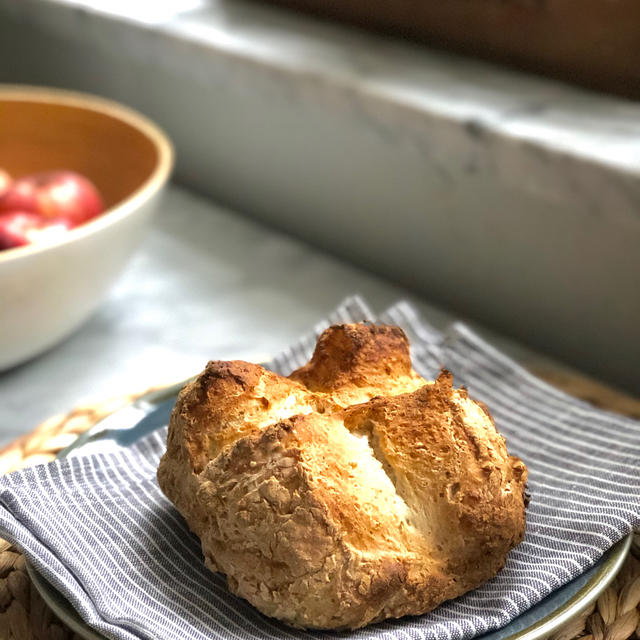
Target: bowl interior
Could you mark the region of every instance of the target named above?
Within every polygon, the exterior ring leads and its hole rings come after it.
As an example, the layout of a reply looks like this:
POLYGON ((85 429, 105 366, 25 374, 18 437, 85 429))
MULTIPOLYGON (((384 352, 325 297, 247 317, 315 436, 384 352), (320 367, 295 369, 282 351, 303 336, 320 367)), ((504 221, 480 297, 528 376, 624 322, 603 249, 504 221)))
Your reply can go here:
POLYGON ((104 110, 93 108, 87 98, 87 105, 58 103, 53 92, 50 99, 4 98, 0 95, 0 166, 15 177, 34 172, 59 169, 69 169, 80 173, 91 179, 102 194, 106 208, 110 209, 128 197, 150 177, 159 161, 159 151, 150 138, 131 124, 104 110))

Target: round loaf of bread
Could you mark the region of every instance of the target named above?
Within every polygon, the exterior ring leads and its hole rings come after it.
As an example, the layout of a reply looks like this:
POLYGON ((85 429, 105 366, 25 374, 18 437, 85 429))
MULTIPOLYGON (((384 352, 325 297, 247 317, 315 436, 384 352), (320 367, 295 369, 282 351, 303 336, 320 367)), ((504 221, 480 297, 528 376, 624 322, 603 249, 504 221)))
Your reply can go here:
POLYGON ((465 389, 454 389, 451 375, 443 370, 435 381, 425 381, 412 369, 407 338, 399 327, 361 324, 332 325, 321 336, 309 363, 286 378, 244 361, 210 362, 202 374, 182 390, 171 416, 167 447, 158 470, 159 485, 200 538, 207 567, 226 574, 230 589, 265 613, 296 627, 325 629, 356 628, 387 618, 421 614, 484 583, 501 569, 509 552, 524 536, 526 468, 518 458, 509 455, 486 407, 470 399, 465 389))

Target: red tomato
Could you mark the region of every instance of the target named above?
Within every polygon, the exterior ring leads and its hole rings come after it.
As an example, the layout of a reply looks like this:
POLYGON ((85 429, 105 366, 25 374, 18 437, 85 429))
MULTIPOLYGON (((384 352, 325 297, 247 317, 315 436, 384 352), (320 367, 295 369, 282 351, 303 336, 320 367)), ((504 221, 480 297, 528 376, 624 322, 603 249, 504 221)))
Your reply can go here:
POLYGON ((20 211, 10 212, 0 213, 0 250, 24 246, 36 242, 55 239, 68 231, 72 226, 67 219, 48 219, 36 213, 20 211))
POLYGON ((0 212, 9 212, 16 211, 37 213, 48 218, 61 218, 67 220, 73 227, 85 222, 105 211, 102 199, 96 188, 89 180, 78 174, 70 171, 51 171, 26 176, 15 180, 6 192, 0 196, 0 212))

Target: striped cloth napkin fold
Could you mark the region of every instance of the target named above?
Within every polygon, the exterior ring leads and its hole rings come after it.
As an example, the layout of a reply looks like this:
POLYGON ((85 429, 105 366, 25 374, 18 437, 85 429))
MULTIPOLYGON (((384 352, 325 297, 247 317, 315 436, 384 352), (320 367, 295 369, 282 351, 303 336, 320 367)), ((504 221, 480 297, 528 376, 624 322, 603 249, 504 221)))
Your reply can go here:
MULTIPOLYGON (((159 489, 154 475, 166 439, 166 426, 133 446, 102 454, 70 458, 16 472, 0 479, 0 535, 20 546, 31 564, 72 603, 85 621, 105 636, 119 640, 192 638, 197 639, 319 638, 464 640, 499 628, 593 565, 607 549, 640 524, 640 423, 591 407, 548 386, 525 371, 462 324, 452 325, 445 335, 423 322, 408 303, 400 303, 379 316, 378 321, 400 325, 409 333, 415 367, 424 377, 433 378, 443 365, 454 373, 456 384, 465 384, 472 396, 488 404, 499 430, 506 436, 510 451, 524 459, 529 469, 531 499, 524 542, 510 553, 504 570, 484 586, 421 617, 389 621, 347 634, 297 631, 261 615, 251 605, 227 592, 224 579, 204 568, 199 543, 159 489)), ((308 360, 318 333, 330 323, 374 319, 364 302, 353 297, 317 326, 315 331, 275 359, 271 367, 284 375, 308 360)))

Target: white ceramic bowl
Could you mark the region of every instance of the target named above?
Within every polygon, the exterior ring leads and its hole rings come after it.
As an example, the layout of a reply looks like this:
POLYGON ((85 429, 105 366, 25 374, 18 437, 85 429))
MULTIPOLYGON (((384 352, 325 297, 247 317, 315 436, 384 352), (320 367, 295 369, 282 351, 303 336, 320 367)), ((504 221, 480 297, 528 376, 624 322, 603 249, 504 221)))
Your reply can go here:
POLYGON ((71 333, 94 311, 138 244, 171 172, 173 161, 172 146, 165 134, 146 118, 118 104, 91 96, 51 89, 0 85, 0 166, 15 176, 51 169, 71 169, 89 177, 102 193, 107 210, 104 214, 70 231, 53 244, 40 244, 0 251, 0 370, 24 361, 50 347, 71 333))

